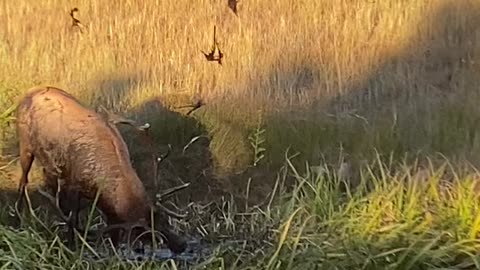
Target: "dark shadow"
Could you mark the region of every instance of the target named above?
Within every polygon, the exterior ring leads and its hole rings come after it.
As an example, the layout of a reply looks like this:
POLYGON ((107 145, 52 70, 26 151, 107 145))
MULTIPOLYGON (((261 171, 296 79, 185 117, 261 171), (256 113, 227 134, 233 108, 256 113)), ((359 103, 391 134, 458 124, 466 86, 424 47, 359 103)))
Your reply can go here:
POLYGON ((214 187, 215 182, 212 176, 212 161, 209 147, 210 139, 206 128, 193 117, 177 112, 162 100, 156 97, 151 98, 133 109, 127 109, 123 107, 131 104, 127 99, 131 93, 141 86, 139 78, 146 77, 141 74, 135 74, 122 77, 103 77, 92 82, 92 87, 96 92, 89 96, 93 98, 89 103, 92 108, 101 105, 114 112, 131 119, 135 120, 139 123, 147 123, 151 124, 150 135, 153 140, 153 146, 147 143, 142 135, 131 127, 117 125, 129 149, 133 167, 146 187, 149 194, 153 198, 164 190, 188 182, 192 183, 189 188, 180 192, 176 198, 178 203, 205 200, 214 187), (167 158, 159 164, 157 172, 155 172, 154 156, 158 157, 167 153, 169 143, 171 147, 171 151, 167 158), (193 142, 184 150, 191 140, 198 136, 202 137, 193 142))
MULTIPOLYGON (((289 108, 281 108, 267 114, 264 122, 266 133, 266 169, 248 169, 237 182, 245 188, 248 177, 253 176, 250 196, 256 196, 251 192, 258 192, 258 198, 272 187, 276 179, 267 171, 276 170, 284 164, 286 150, 300 153, 293 161, 300 172, 304 171, 306 161, 315 166, 325 162, 336 170, 344 160, 356 169, 362 164, 376 162, 378 153, 384 160, 400 161, 428 157, 444 162, 440 154, 444 155, 453 163, 467 160, 476 165, 480 165, 480 114, 478 102, 480 96, 478 70, 475 57, 478 53, 478 34, 480 30, 480 10, 476 4, 460 1, 456 3, 446 3, 435 13, 433 30, 430 21, 412 29, 411 42, 406 44, 400 52, 391 57, 381 60, 377 68, 360 80, 343 82, 343 94, 327 99, 315 99, 316 94, 309 95, 307 91, 316 91, 310 86, 323 84, 315 83, 315 78, 323 78, 322 71, 298 64, 293 64, 287 70, 274 72, 267 78, 281 89, 291 89, 286 96, 306 96, 309 102, 297 102, 293 99, 289 108)), ((360 176, 353 168, 349 179, 355 183, 360 176)), ((254 89, 258 82, 253 82, 250 88, 254 89)), ((280 93, 272 93, 272 99, 280 93)))
POLYGON ((142 77, 142 73, 134 73, 136 74, 112 75, 102 75, 90 81, 89 84, 90 93, 86 96, 91 100, 88 100, 88 106, 95 108, 100 105, 102 105, 109 109, 118 111, 124 108, 116 108, 114 106, 123 105, 123 102, 132 90, 139 86, 142 77))
POLYGON ((127 114, 128 117, 134 119, 140 123, 147 123, 151 124, 150 135, 154 142, 154 147, 144 141, 145 137, 128 127, 121 127, 120 129, 128 145, 134 167, 149 191, 161 192, 163 190, 189 182, 191 183, 189 187, 178 194, 178 202, 198 202, 206 200, 219 191, 217 183, 212 174, 213 165, 210 150, 210 136, 208 130, 198 121, 192 115, 188 116, 170 109, 158 98, 151 98, 127 114), (158 156, 169 154, 159 165, 157 174, 155 173, 152 153, 158 156))
POLYGON ((411 35, 412 44, 408 44, 396 56, 383 60, 381 65, 367 76, 365 80, 348 85, 347 94, 326 102, 316 101, 312 108, 319 107, 325 112, 337 115, 348 114, 347 119, 336 118, 337 123, 345 120, 346 125, 339 123, 339 127, 349 125, 354 127, 354 133, 343 137, 341 129, 331 134, 337 138, 337 146, 341 143, 346 153, 373 153, 361 145, 374 146, 383 156, 392 153, 399 159, 407 153, 417 156, 433 156, 439 152, 454 160, 469 160, 473 162, 480 162, 479 149, 480 136, 478 128, 480 123, 477 101, 480 93, 475 85, 480 81, 475 73, 474 59, 477 41, 476 35, 480 30, 480 10, 477 5, 461 1, 457 3, 446 3, 434 14, 435 26, 430 30, 428 21, 411 35), (415 42, 417 39, 429 42, 415 42))

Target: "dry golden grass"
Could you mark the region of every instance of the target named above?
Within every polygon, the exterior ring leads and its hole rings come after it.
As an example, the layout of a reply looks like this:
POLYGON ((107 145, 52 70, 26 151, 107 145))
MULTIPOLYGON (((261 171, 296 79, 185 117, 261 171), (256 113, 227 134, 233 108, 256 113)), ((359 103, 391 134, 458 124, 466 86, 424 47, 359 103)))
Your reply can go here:
POLYGON ((190 1, 101 2, 97 1, 71 1, 68 5, 63 1, 23 1, 17 2, 3 1, 1 13, 3 75, 27 78, 36 83, 53 83, 80 93, 101 91, 103 89, 92 89, 92 81, 113 78, 138 80, 133 90, 120 99, 129 101, 124 106, 135 105, 150 96, 172 93, 198 94, 207 99, 220 96, 235 96, 273 100, 289 100, 293 98, 332 97, 345 92, 352 81, 365 79, 383 61, 404 51, 411 43, 420 44, 429 40, 416 36, 421 27, 423 32, 436 31, 436 18, 431 18, 433 25, 425 25, 425 19, 435 15, 440 6, 438 1, 389 1, 385 2, 351 1, 278 1, 274 2, 252 1, 242 3, 239 18, 235 17, 223 1, 201 1, 192 5, 190 1), (210 43, 214 24, 218 27, 218 36, 226 56, 223 67, 205 61, 199 50, 208 50, 210 43), (300 84, 302 67, 315 71, 309 89, 294 89, 295 83, 300 84), (68 14, 71 7, 79 7, 77 18, 87 27, 83 35, 70 27, 72 22, 68 14), (284 79, 284 72, 291 76, 284 79))
MULTIPOLYGON (((437 152, 447 156, 452 163, 480 165, 480 1, 473 0, 239 0, 238 17, 228 8, 227 0, 165 0, 125 1, 0 0, 0 168, 16 155, 14 130, 9 117, 3 114, 23 91, 37 84, 57 86, 71 92, 93 108, 100 105, 152 123, 154 134, 159 145, 172 144, 177 151, 162 164, 162 180, 194 181, 210 167, 200 140, 182 156, 182 148, 194 136, 208 133, 216 177, 206 174, 208 179, 226 179, 222 187, 240 198, 249 184, 249 198, 264 202, 269 196, 261 184, 270 184, 285 161, 285 150, 289 148, 289 155, 299 152, 278 175, 279 183, 295 178, 298 186, 291 195, 281 187, 276 192, 291 199, 279 199, 279 208, 269 208, 266 215, 252 215, 245 224, 235 224, 230 213, 224 214, 226 226, 254 238, 253 227, 262 232, 273 223, 285 225, 286 232, 297 210, 306 207, 292 224, 287 241, 272 241, 282 254, 270 252, 270 247, 262 243, 259 260, 275 264, 288 257, 301 265, 324 264, 346 269, 385 265, 402 270, 415 265, 472 267, 480 265, 472 250, 478 250, 478 242, 472 241, 480 226, 473 177, 461 177, 451 172, 456 190, 442 194, 437 185, 444 179, 431 170, 427 181, 416 181, 412 171, 396 171, 387 164, 364 166, 363 162, 427 156, 434 164, 437 152), (341 191, 344 183, 323 175, 324 162, 337 168, 339 175, 356 180, 351 168, 366 167, 359 193, 347 199, 341 191), (201 51, 210 49, 215 24, 220 47, 225 54, 223 65, 207 61, 201 51), (265 148, 265 158, 259 161, 259 167, 247 170, 254 160, 250 137, 265 141, 255 149, 265 148), (184 110, 174 108, 200 99, 208 103, 188 118, 184 110), (75 16, 86 26, 82 33, 73 27, 69 12, 74 6, 80 10, 75 16)), ((20 265, 12 259, 27 254, 35 266, 52 261, 71 267, 76 260, 58 256, 56 246, 45 252, 44 239, 0 230, 18 247, 5 260, 14 265, 20 265)), ((16 189, 18 175, 10 168, 0 171, 0 189, 16 189)), ((199 197, 208 198, 204 179, 191 191, 199 197)), ((133 159, 140 159, 144 152, 134 143, 133 159)), ((143 179, 149 179, 148 168, 137 164, 143 179)), ((212 228, 219 228, 217 220, 212 219, 212 228)), ((0 211, 1 216, 7 217, 6 211, 0 211)))
POLYGON ((373 1, 366 0, 240 1, 238 18, 228 7, 226 0, 177 1, 59 1, 3 0, 0 6, 0 105, 8 107, 23 90, 37 84, 48 84, 67 89, 92 106, 103 104, 118 111, 133 112, 151 97, 159 99, 169 106, 179 106, 201 97, 208 103, 195 116, 208 130, 213 137, 210 147, 218 167, 228 171, 245 167, 251 160, 251 153, 246 138, 261 111, 265 115, 267 159, 273 163, 283 158, 282 152, 290 145, 307 159, 317 160, 323 155, 336 157, 340 147, 350 154, 360 156, 376 147, 384 152, 439 152, 471 158, 480 144, 476 126, 479 72, 480 2, 471 0, 395 0, 373 1), (225 56, 222 67, 215 62, 207 62, 200 50, 210 50, 214 24, 225 56), (78 7, 77 18, 86 26, 83 33, 71 27, 72 21, 68 13, 72 7, 78 7))

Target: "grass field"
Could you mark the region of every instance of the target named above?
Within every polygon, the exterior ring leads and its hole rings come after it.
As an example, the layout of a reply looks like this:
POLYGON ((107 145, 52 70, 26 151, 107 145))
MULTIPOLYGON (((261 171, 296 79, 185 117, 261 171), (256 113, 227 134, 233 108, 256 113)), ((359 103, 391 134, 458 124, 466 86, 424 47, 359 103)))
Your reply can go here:
MULTIPOLYGON (((224 244, 206 265, 206 269, 453 269, 471 269, 479 266, 477 234, 480 222, 476 194, 477 168, 480 164, 480 87, 480 2, 472 0, 383 0, 305 0, 239 1, 238 17, 228 8, 226 0, 120 1, 0 0, 0 186, 2 194, 14 194, 18 177, 16 140, 12 107, 23 92, 34 85, 51 85, 70 91, 85 104, 94 108, 100 105, 137 120, 151 122, 158 151, 165 151, 167 143, 172 145, 172 154, 162 165, 161 182, 152 181, 145 155, 153 149, 144 149, 127 129, 122 131, 132 153, 132 158, 141 178, 156 191, 182 181, 193 181, 192 188, 184 199, 204 203, 215 200, 216 210, 207 211, 189 223, 180 223, 179 228, 189 233, 205 227, 212 242, 220 242, 224 238, 247 241, 242 245, 224 244), (224 58, 221 65, 206 60, 202 52, 211 49, 214 25, 224 58), (83 30, 73 27, 69 12, 74 6, 80 10, 75 16, 83 23, 83 30), (183 106, 203 100, 205 105, 190 115, 183 106)), ((2 263, 5 269, 46 268, 85 268, 102 265, 114 269, 128 269, 140 266, 138 262, 127 263, 114 256, 106 260, 83 258, 77 253, 70 253, 34 220, 32 229, 14 230, 5 226, 0 228, 2 263)), ((8 203, 0 215, 6 220, 8 203)), ((34 171, 34 183, 41 176, 34 171)), ((174 268, 167 262, 165 269, 174 268)))

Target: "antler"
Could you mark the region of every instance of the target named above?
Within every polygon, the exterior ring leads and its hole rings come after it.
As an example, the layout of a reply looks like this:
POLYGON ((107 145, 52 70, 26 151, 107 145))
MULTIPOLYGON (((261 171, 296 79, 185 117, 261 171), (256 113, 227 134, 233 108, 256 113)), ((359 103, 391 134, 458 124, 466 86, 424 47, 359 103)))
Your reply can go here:
MULTIPOLYGON (((170 154, 172 149, 171 144, 168 144, 168 149, 166 153, 162 155, 161 153, 157 158, 156 156, 155 163, 156 167, 155 168, 155 172, 158 172, 157 171, 158 167, 157 166, 167 158, 170 154)), ((154 180, 155 178, 156 180, 156 173, 155 174, 154 180)))
POLYGON ((135 222, 128 222, 113 224, 107 225, 105 228, 99 229, 95 232, 95 236, 92 238, 96 239, 96 241, 105 234, 112 231, 117 230, 122 230, 127 232, 129 245, 130 245, 130 241, 132 230, 135 228, 140 228, 146 231, 150 231, 151 229, 150 227, 145 224, 145 222, 139 221, 135 222))
POLYGON ((142 131, 146 131, 151 127, 149 123, 146 123, 142 125, 140 125, 135 121, 131 119, 128 119, 119 115, 115 114, 108 110, 102 105, 100 105, 100 107, 107 115, 107 120, 111 123, 115 125, 118 124, 124 124, 129 125, 138 130, 142 131))
POLYGON ((180 185, 166 190, 166 191, 161 194, 157 194, 157 200, 156 205, 168 215, 174 217, 178 219, 182 219, 186 217, 188 213, 182 214, 180 214, 173 211, 169 209, 165 206, 163 204, 164 200, 172 196, 173 194, 190 186, 190 183, 186 183, 181 185, 180 185))
POLYGON ((184 189, 190 186, 190 182, 168 189, 161 194, 157 194, 157 196, 156 196, 159 201, 162 202, 166 199, 172 196, 174 193, 184 189))
MULTIPOLYGON (((111 112, 101 105, 100 108, 106 112, 107 116, 109 122, 113 124, 126 124, 131 126, 138 130, 143 131, 144 136, 146 143, 148 143, 150 147, 153 147, 153 140, 149 133, 150 124, 146 123, 141 126, 137 124, 135 120, 128 119, 118 115, 111 112)), ((173 211, 165 207, 162 203, 164 199, 171 197, 174 193, 184 189, 188 187, 191 183, 186 183, 179 186, 169 189, 163 193, 157 196, 158 200, 156 205, 162 209, 166 214, 179 219, 185 218, 188 214, 180 214, 173 211)), ((155 169, 154 167, 155 179, 157 173, 158 165, 170 155, 171 151, 171 146, 172 145, 168 144, 169 149, 168 149, 166 154, 155 157, 155 169)), ((199 108, 204 103, 200 102, 198 104, 194 105, 195 109, 199 108)))
POLYGON ((124 222, 126 223, 111 224, 102 229, 99 229, 98 233, 101 235, 102 235, 113 230, 119 229, 130 230, 136 227, 139 227, 143 229, 148 229, 150 228, 143 223, 141 222, 124 222))

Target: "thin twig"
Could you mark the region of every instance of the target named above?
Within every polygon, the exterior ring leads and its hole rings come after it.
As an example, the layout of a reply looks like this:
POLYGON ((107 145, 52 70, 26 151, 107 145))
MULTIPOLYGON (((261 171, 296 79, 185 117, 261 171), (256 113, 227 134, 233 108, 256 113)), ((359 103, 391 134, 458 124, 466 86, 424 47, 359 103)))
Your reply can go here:
POLYGON ((6 165, 0 167, 0 171, 5 169, 9 167, 11 165, 20 158, 18 157, 16 158, 15 158, 7 163, 6 165))

